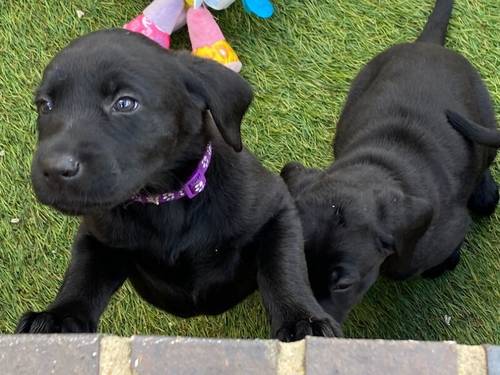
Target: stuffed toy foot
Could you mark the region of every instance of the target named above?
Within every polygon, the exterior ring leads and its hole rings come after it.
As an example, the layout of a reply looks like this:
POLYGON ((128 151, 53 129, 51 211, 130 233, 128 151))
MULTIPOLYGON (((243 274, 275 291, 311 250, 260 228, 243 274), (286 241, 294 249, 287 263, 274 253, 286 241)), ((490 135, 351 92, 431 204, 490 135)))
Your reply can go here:
POLYGON ((233 49, 225 39, 220 29, 212 15, 204 6, 197 8, 189 8, 187 14, 187 22, 189 34, 193 50, 193 54, 199 57, 208 58, 216 61, 238 73, 241 69, 242 65, 233 49))
POLYGON ((165 48, 169 48, 170 44, 170 35, 178 25, 178 20, 182 13, 184 8, 184 2, 181 0, 154 0, 149 6, 144 9, 143 13, 125 25, 124 28, 128 30, 140 33, 146 36, 159 44, 165 48))
POLYGON ((209 8, 216 10, 222 10, 227 8, 236 0, 194 0, 194 8, 197 8, 202 5, 202 3, 206 4, 209 8))
POLYGON ((270 0, 242 0, 244 8, 247 12, 254 14, 261 18, 268 18, 272 16, 274 11, 273 5, 270 0))

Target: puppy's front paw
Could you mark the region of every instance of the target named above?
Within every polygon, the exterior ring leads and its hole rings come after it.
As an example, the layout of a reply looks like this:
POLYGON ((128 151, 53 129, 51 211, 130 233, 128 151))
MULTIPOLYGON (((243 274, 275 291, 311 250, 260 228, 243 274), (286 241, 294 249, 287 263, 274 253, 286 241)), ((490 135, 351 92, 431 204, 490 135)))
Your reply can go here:
POLYGON ((287 322, 283 324, 276 334, 276 338, 281 341, 288 342, 297 341, 302 339, 306 336, 340 337, 343 337, 341 326, 330 317, 318 318, 313 317, 308 319, 300 320, 293 322, 287 322))
POLYGON ((15 333, 87 333, 96 332, 97 327, 95 323, 88 319, 79 318, 66 314, 58 314, 48 311, 43 312, 29 312, 24 314, 21 318, 16 328, 15 333))

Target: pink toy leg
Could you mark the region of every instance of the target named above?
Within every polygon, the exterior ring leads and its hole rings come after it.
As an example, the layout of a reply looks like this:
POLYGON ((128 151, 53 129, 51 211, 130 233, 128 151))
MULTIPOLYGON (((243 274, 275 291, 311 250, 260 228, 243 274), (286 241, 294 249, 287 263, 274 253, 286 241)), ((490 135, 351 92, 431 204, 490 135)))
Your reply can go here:
POLYGON ((170 44, 170 36, 174 29, 178 20, 182 13, 184 8, 184 0, 154 0, 149 6, 144 9, 143 13, 125 25, 124 26, 125 29, 143 34, 159 44, 165 48, 169 48, 170 44))
POLYGON ((189 8, 187 14, 187 22, 189 33, 194 55, 201 57, 212 59, 237 72, 241 70, 242 65, 233 49, 225 39, 223 34, 210 12, 204 6, 196 9, 189 8))

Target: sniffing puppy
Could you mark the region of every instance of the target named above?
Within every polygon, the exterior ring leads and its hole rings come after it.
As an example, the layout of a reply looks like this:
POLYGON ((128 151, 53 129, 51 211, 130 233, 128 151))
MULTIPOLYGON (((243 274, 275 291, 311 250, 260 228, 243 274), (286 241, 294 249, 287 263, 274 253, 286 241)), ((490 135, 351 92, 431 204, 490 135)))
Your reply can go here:
POLYGON ((39 140, 32 166, 33 186, 39 201, 67 214, 82 216, 81 226, 73 246, 71 263, 55 301, 43 312, 23 315, 16 332, 93 332, 113 293, 128 279, 146 301, 164 310, 182 317, 220 313, 230 308, 259 288, 271 322, 273 336, 285 341, 300 339, 310 334, 329 336, 340 333, 336 324, 315 300, 308 281, 300 220, 286 186, 280 177, 269 173, 241 144, 240 123, 252 99, 251 88, 239 75, 215 62, 165 50, 141 35, 118 29, 92 33, 76 40, 56 56, 46 69, 37 94, 39 140))
MULTIPOLYGON (((443 47, 447 26, 452 10, 452 0, 437 0, 435 8, 419 38, 413 43, 397 45, 380 54, 365 66, 353 82, 338 125, 334 147, 335 161, 327 170, 307 169, 296 163, 287 164, 282 173, 296 202, 303 224, 309 273, 314 292, 322 305, 337 321, 342 322, 351 308, 358 302, 381 273, 393 278, 401 279, 416 275, 435 277, 455 267, 459 260, 459 250, 471 220, 467 208, 478 214, 489 215, 494 211, 498 201, 498 188, 488 169, 496 154, 496 150, 473 143, 466 139, 483 140, 495 134, 496 124, 494 110, 487 91, 477 72, 462 56, 443 47), (474 122, 482 138, 471 132, 469 120, 474 122), (464 120, 461 129, 456 120, 458 115, 464 120)), ((498 146, 498 138, 489 142, 489 146, 498 146)))

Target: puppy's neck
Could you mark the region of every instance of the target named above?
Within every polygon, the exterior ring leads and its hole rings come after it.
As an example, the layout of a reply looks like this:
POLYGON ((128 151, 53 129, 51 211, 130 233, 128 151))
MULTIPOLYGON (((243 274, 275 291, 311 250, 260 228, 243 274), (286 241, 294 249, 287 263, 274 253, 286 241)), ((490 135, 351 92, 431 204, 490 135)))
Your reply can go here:
MULTIPOLYGON (((186 146, 185 150, 175 162, 172 168, 171 168, 166 172, 164 181, 162 183, 161 191, 156 191, 159 193, 174 191, 182 187, 192 175, 198 167, 206 151, 209 141, 208 137, 200 137, 199 139, 195 139, 186 146)), ((209 173, 210 168, 209 166, 207 173, 209 173)))
MULTIPOLYGON (((144 189, 144 193, 151 195, 174 193, 185 188, 188 181, 192 180, 194 172, 199 172, 202 159, 206 157, 207 149, 207 145, 211 143, 211 155, 208 167, 204 172, 204 177, 206 180, 206 186, 204 190, 225 189, 221 186, 227 184, 232 185, 232 180, 235 174, 240 174, 245 172, 239 170, 238 154, 222 140, 215 137, 206 136, 201 139, 194 140, 183 146, 183 151, 178 153, 178 156, 174 162, 165 166, 164 170, 144 189)), ((203 194, 192 198, 198 201, 203 194)), ((181 200, 189 201, 189 198, 185 197, 181 200)))
POLYGON ((212 155, 210 164, 205 174, 206 179, 213 182, 222 183, 219 178, 208 178, 214 175, 214 169, 218 170, 217 175, 234 166, 234 151, 224 140, 210 118, 204 118, 203 131, 197 136, 192 137, 178 145, 179 149, 177 159, 172 164, 166 165, 164 171, 156 183, 148 187, 148 192, 159 194, 175 191, 181 188, 188 181, 199 165, 206 152, 208 143, 212 143, 212 155))

